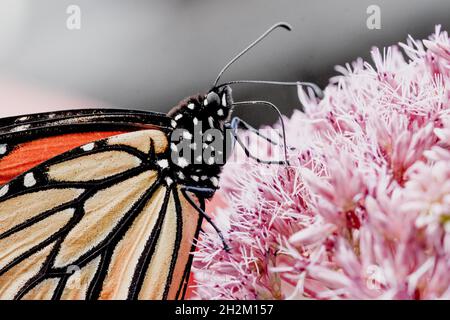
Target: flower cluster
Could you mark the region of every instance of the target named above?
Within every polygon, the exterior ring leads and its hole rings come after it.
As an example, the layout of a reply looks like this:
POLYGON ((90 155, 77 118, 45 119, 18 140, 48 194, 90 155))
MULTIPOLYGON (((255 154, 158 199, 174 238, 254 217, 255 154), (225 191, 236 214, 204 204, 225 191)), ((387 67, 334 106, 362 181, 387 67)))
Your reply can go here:
POLYGON ((222 178, 220 196, 227 200, 225 208, 216 208, 214 217, 232 248, 227 253, 214 230, 206 226, 198 242, 194 262, 195 284, 194 289, 199 299, 421 299, 450 298, 450 38, 438 27, 429 40, 418 41, 411 39, 380 52, 377 48, 372 50, 372 65, 360 59, 336 70, 341 74, 331 79, 324 92, 324 99, 318 100, 307 90, 299 89, 299 96, 305 112, 296 111, 286 122, 289 166, 264 165, 252 161, 227 163, 222 178))

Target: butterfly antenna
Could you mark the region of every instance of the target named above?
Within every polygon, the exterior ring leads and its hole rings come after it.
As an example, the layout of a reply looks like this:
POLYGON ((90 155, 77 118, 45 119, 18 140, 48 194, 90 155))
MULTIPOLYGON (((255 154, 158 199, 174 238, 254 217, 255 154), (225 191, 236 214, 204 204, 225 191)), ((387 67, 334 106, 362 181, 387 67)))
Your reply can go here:
POLYGON ((282 28, 291 31, 291 26, 287 23, 283 22, 279 22, 272 26, 258 38, 238 54, 229 62, 225 65, 219 73, 213 85, 213 88, 217 88, 216 87, 221 77, 226 70, 237 60, 243 55, 260 42, 266 37, 273 31, 278 28, 282 28))
POLYGON ((294 82, 273 81, 259 80, 233 80, 235 81, 230 81, 219 85, 215 88, 218 88, 229 85, 240 84, 262 84, 271 85, 290 86, 294 86, 301 87, 299 86, 307 87, 311 88, 316 96, 321 99, 322 99, 324 95, 322 89, 319 88, 319 86, 313 83, 309 82, 298 82, 300 81, 294 82))

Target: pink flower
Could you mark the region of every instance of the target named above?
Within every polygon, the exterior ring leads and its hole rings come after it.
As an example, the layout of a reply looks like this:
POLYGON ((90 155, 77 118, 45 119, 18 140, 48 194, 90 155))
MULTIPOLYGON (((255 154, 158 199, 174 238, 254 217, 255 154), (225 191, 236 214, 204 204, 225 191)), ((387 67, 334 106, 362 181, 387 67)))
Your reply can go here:
MULTIPOLYGON (((373 65, 358 58, 354 63, 336 68, 340 75, 333 77, 324 92, 324 98, 319 101, 308 91, 299 87, 299 98, 306 112, 295 112, 286 123, 290 167, 262 165, 242 157, 243 151, 236 149, 239 161, 230 161, 225 167, 219 196, 227 199, 228 207, 216 210, 215 219, 233 248, 227 254, 213 229, 206 225, 200 238, 194 261, 196 283, 194 289, 199 299, 450 299, 450 151, 450 38, 438 27, 429 40, 419 41, 409 38, 406 43, 399 45, 407 56, 406 60, 398 47, 372 51, 373 65)), ((269 158, 274 155, 265 142, 259 139, 250 146, 260 151, 260 157, 269 158)), ((246 131, 242 137, 252 136, 246 131)))

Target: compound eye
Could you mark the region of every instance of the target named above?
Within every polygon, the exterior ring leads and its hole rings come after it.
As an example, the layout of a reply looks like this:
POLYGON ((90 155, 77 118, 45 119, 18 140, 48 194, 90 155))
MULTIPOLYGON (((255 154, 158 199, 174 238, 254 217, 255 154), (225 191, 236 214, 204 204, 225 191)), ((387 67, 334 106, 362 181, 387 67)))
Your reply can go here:
POLYGON ((212 91, 208 93, 204 102, 205 106, 208 105, 220 105, 220 98, 218 94, 212 91))

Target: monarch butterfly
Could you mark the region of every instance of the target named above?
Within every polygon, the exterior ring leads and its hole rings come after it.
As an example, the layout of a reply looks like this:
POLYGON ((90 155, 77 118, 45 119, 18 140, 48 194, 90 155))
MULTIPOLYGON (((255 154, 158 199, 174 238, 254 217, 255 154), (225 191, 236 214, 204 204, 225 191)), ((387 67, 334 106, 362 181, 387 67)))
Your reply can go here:
MULTIPOLYGON (((290 30, 289 24, 277 23, 229 62, 220 72, 211 90, 205 95, 198 95, 187 98, 167 114, 113 109, 98 109, 61 111, 0 119, 0 234, 0 299, 182 299, 186 291, 190 270, 194 240, 198 235, 203 219, 208 220, 223 239, 222 235, 205 211, 205 200, 211 197, 218 188, 221 164, 215 162, 215 155, 192 162, 176 151, 186 141, 190 151, 211 149, 211 138, 197 146, 188 139, 194 135, 198 121, 206 124, 206 130, 215 129, 220 133, 214 140, 225 141, 225 128, 231 128, 236 141, 242 145, 248 156, 252 155, 235 133, 238 126, 259 132, 238 118, 229 119, 234 106, 250 103, 269 105, 280 113, 273 104, 263 101, 233 102, 230 85, 238 83, 257 83, 316 86, 308 83, 287 83, 263 81, 235 81, 218 85, 220 77, 231 64, 276 28, 281 27, 290 30), (181 130, 179 144, 174 144, 175 130, 181 130)), ((266 161, 253 157, 259 161, 270 164, 274 161, 266 161)))

